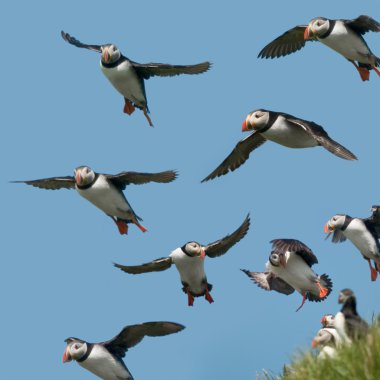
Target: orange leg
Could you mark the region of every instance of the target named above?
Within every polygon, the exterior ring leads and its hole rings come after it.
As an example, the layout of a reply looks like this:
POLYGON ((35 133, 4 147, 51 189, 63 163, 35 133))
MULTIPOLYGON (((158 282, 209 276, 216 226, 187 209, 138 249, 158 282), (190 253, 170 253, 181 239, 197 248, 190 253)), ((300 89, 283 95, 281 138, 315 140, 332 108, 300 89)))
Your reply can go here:
POLYGON ((143 232, 146 232, 147 230, 146 228, 136 221, 132 222, 143 232))
POLYGON ((320 291, 319 294, 319 298, 321 298, 321 299, 327 296, 328 292, 328 289, 322 286, 319 281, 317 281, 317 285, 320 291))
POLYGON ((214 301, 208 290, 208 288, 206 288, 205 298, 209 303, 213 303, 214 301))
POLYGON ((371 280, 372 281, 376 281, 378 275, 376 269, 372 267, 371 261, 370 259, 366 259, 368 262, 370 268, 371 280))
POLYGON ((147 112, 147 110, 144 106, 143 111, 143 112, 146 118, 147 119, 150 126, 153 127, 153 124, 147 112))
POLYGON ((375 267, 378 273, 379 272, 380 274, 380 258, 379 258, 374 261, 375 263, 375 267))
POLYGON ((129 115, 130 115, 135 111, 135 107, 133 105, 131 101, 125 98, 124 97, 125 101, 124 109, 123 111, 129 115))
POLYGON ((378 74, 379 77, 380 75, 380 71, 376 66, 372 66, 373 70, 378 74))
POLYGON ((302 308, 305 303, 307 294, 307 292, 305 292, 303 293, 302 294, 303 297, 302 302, 301 304, 296 311, 297 312, 302 308))
POLYGON ((127 223, 121 220, 116 220, 115 222, 119 230, 120 234, 126 234, 127 236, 128 232, 128 227, 127 223))
POLYGON ((187 288, 188 302, 188 306, 193 306, 194 300, 194 298, 190 292, 189 288, 188 290, 187 288))

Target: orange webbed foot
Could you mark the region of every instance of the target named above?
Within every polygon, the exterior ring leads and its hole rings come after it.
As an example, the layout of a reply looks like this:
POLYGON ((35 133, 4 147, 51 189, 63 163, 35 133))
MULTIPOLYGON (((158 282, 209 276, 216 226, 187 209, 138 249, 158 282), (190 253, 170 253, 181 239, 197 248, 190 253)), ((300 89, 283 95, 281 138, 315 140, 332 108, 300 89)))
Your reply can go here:
POLYGON ((363 81, 368 81, 370 76, 370 74, 369 70, 363 67, 357 67, 357 69, 359 73, 362 80, 363 81))
POLYGON ((147 229, 146 228, 136 221, 136 222, 133 223, 143 232, 147 232, 147 229))
POLYGON ((155 127, 154 126, 147 112, 147 109, 145 108, 143 108, 143 111, 144 115, 148 121, 148 122, 151 127, 155 127))
POLYGON ((370 273, 371 281, 376 281, 378 275, 377 270, 375 270, 378 269, 376 264, 374 265, 376 265, 376 269, 373 266, 372 268, 371 260, 369 259, 367 259, 370 269, 370 273))
POLYGON ((132 103, 132 102, 125 98, 123 99, 125 99, 125 103, 123 112, 129 114, 127 115, 131 115, 135 110, 135 108, 132 103))
POLYGON ((376 66, 372 66, 373 70, 377 73, 378 76, 380 76, 380 71, 376 66))
POLYGON ((194 298, 190 292, 189 288, 188 290, 187 288, 188 302, 188 306, 193 306, 194 300, 194 298))
POLYGON ((122 236, 124 234, 127 235, 128 233, 128 227, 127 223, 121 220, 117 220, 116 223, 119 230, 119 232, 122 236))
POLYGON ((321 299, 327 296, 328 292, 328 289, 322 286, 318 280, 317 284, 320 291, 319 294, 319 298, 321 298, 321 299))
POLYGON ((206 289, 205 298, 210 304, 214 302, 214 301, 211 295, 208 290, 209 289, 206 289))

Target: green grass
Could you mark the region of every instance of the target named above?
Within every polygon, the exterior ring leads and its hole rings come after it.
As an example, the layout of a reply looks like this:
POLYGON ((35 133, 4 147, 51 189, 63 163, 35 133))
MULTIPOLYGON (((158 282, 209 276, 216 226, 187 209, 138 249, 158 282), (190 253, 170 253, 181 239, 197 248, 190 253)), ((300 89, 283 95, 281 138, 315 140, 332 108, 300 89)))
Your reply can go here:
POLYGON ((339 349, 337 356, 333 359, 317 359, 317 352, 308 352, 298 355, 287 368, 284 374, 280 376, 273 376, 264 371, 262 376, 257 375, 255 380, 380 380, 380 324, 374 323, 368 336, 364 339, 360 340, 349 346, 345 346, 339 349))

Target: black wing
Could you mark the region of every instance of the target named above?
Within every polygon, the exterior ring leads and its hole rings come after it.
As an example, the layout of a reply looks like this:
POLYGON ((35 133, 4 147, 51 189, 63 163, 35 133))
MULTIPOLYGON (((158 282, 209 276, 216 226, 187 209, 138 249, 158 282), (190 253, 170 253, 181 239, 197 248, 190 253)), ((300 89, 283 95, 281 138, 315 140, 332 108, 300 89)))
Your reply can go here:
POLYGON ((208 71, 211 66, 210 62, 205 62, 193 65, 175 65, 156 63, 151 63, 143 64, 131 61, 132 64, 138 74, 145 79, 148 79, 152 76, 160 76, 164 77, 167 76, 172 76, 184 74, 199 74, 208 71))
POLYGON ((61 31, 61 35, 64 40, 70 44, 71 44, 79 48, 84 48, 101 53, 101 46, 103 45, 91 45, 85 44, 79 41, 75 38, 71 36, 63 31, 61 31))
POLYGON ((203 247, 206 255, 213 258, 220 256, 227 252, 230 248, 238 242, 247 234, 250 224, 250 219, 249 213, 239 228, 231 234, 226 236, 223 238, 207 245, 203 247))
POLYGON ((99 343, 114 355, 119 358, 123 358, 127 350, 137 344, 146 336, 162 336, 179 332, 185 328, 183 325, 171 322, 148 322, 145 323, 127 326, 116 336, 112 339, 108 341, 99 343))
POLYGON ((379 239, 380 235, 380 206, 376 205, 373 205, 371 209, 372 213, 372 214, 369 218, 363 219, 363 220, 367 227, 374 235, 376 239, 379 239))
POLYGON ((351 160, 357 160, 356 156, 346 148, 330 138, 326 131, 319 125, 313 122, 301 119, 295 118, 290 115, 286 114, 281 114, 288 119, 287 121, 301 127, 306 132, 311 136, 322 146, 327 150, 339 157, 344 159, 351 160))
POLYGON ((251 152, 255 149, 259 147, 267 141, 260 133, 254 132, 242 140, 238 142, 238 143, 233 150, 221 164, 210 174, 200 182, 204 182, 226 174, 230 171, 232 172, 239 167, 248 159, 251 152))
POLYGON ((360 35, 364 35, 366 33, 370 31, 376 32, 380 32, 380 23, 370 17, 365 15, 362 15, 357 18, 352 20, 344 20, 345 24, 360 35))
POLYGON ((313 254, 312 250, 299 240, 293 239, 275 239, 270 242, 272 245, 272 250, 277 253, 281 254, 285 254, 287 251, 292 252, 302 257, 305 262, 311 267, 314 264, 318 263, 317 257, 313 254))
POLYGON ((163 271, 171 267, 172 263, 172 259, 169 257, 164 257, 166 258, 161 258, 148 263, 136 266, 126 266, 114 263, 114 266, 129 274, 138 274, 150 272, 163 271))
POLYGON ((127 172, 122 172, 118 174, 114 175, 105 174, 108 180, 110 180, 118 189, 124 190, 127 185, 132 184, 136 185, 145 184, 149 182, 166 183, 173 181, 177 178, 177 172, 172 170, 156 173, 149 173, 127 172))
POLYGON ((290 286, 290 285, 280 278, 276 276, 270 272, 251 272, 247 270, 241 270, 255 283, 261 288, 268 291, 273 290, 288 295, 294 293, 294 288, 290 286))
POLYGON ((37 187, 42 189, 55 190, 64 188, 69 189, 74 189, 75 187, 75 181, 74 177, 68 176, 64 177, 55 177, 26 181, 10 181, 13 183, 23 183, 37 187))
MULTIPOLYGON (((288 55, 297 51, 304 47, 306 41, 304 39, 304 33, 307 26, 296 26, 283 34, 271 42, 262 49, 258 55, 258 58, 277 58, 288 55)), ((309 40, 316 40, 312 36, 309 40)))

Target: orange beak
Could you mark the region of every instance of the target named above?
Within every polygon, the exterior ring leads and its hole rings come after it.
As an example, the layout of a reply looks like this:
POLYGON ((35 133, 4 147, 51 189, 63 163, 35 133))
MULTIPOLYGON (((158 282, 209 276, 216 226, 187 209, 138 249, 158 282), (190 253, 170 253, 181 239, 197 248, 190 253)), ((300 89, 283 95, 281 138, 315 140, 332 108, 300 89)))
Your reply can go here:
POLYGON ((326 319, 324 315, 321 320, 321 324, 324 326, 326 322, 326 319))
POLYGON ((110 59, 110 55, 108 51, 108 47, 104 48, 102 55, 102 60, 106 63, 108 63, 110 59))
POLYGON ((66 348, 63 355, 62 362, 65 363, 71 361, 71 359, 70 355, 67 354, 67 348, 66 348))
POLYGON ((317 344, 315 340, 313 338, 311 345, 311 346, 314 350, 317 346, 317 344))
POLYGON ((204 250, 202 247, 200 257, 203 261, 204 260, 206 255, 204 250))
POLYGON ((309 39, 310 27, 310 25, 308 25, 305 30, 304 33, 304 39, 305 41, 309 39))
POLYGON ((245 119, 242 124, 242 130, 243 132, 248 131, 246 120, 247 119, 245 119))
POLYGON ((324 233, 330 233, 332 230, 327 222, 324 227, 324 233))
POLYGON ((76 173, 75 180, 78 185, 80 185, 82 181, 81 173, 79 169, 76 173))

